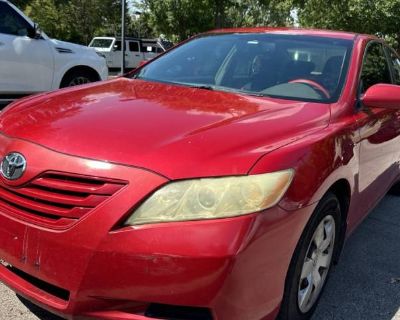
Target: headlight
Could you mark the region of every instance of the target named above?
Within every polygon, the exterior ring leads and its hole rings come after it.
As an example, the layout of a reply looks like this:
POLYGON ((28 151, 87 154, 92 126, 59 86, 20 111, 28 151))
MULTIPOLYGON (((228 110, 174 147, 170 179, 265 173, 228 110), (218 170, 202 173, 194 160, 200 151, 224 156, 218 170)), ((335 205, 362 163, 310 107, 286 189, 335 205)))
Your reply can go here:
POLYGON ((164 186, 148 198, 132 215, 126 222, 127 225, 136 225, 152 223, 208 219, 213 219, 237 216, 260 211, 271 207, 278 203, 290 185, 294 172, 292 169, 278 172, 256 175, 218 178, 208 178, 173 182, 164 186))

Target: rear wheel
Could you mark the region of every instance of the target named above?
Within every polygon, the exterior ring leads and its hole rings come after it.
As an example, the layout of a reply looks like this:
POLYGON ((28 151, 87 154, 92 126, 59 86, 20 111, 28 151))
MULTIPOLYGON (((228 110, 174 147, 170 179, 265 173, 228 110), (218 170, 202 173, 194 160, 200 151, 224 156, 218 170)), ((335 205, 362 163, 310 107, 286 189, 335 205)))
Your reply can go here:
POLYGON ((61 83, 60 88, 70 87, 80 85, 86 84, 97 81, 99 80, 97 75, 93 72, 89 72, 88 70, 81 70, 77 69, 79 70, 74 70, 66 74, 63 79, 61 83))
POLYGON ((338 247, 340 219, 340 207, 339 202, 336 196, 332 194, 328 194, 319 203, 298 244, 291 262, 286 280, 284 296, 282 303, 279 319, 284 320, 301 320, 310 319, 316 307, 325 285, 330 271, 334 254, 338 247))

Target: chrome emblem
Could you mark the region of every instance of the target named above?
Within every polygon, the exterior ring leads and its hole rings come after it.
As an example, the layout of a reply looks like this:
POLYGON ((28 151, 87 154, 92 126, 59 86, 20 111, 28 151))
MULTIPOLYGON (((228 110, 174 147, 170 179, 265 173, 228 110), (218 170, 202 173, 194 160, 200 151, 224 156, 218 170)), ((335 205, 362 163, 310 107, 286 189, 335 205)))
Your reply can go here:
POLYGON ((1 173, 6 179, 11 180, 15 180, 20 178, 23 174, 26 168, 26 160, 22 154, 16 152, 12 152, 5 156, 2 161, 0 166, 1 168, 1 173))

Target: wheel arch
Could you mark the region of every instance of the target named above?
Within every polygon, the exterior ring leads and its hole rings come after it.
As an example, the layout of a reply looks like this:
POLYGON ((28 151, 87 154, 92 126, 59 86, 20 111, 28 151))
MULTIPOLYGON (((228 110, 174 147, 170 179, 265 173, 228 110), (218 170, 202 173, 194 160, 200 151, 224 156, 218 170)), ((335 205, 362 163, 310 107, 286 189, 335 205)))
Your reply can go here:
POLYGON ((339 202, 341 215, 341 220, 339 240, 338 247, 334 255, 333 260, 335 264, 337 264, 344 245, 345 240, 347 231, 347 220, 349 211, 351 195, 351 188, 350 184, 347 179, 342 178, 333 183, 330 187, 326 192, 325 195, 329 193, 334 194, 337 198, 339 202))
POLYGON ((87 73, 93 76, 96 80, 96 81, 100 81, 101 79, 101 77, 99 73, 93 68, 89 66, 85 65, 78 65, 70 68, 64 73, 59 84, 59 88, 62 86, 63 82, 66 78, 68 76, 74 72, 78 71, 82 71, 87 73))

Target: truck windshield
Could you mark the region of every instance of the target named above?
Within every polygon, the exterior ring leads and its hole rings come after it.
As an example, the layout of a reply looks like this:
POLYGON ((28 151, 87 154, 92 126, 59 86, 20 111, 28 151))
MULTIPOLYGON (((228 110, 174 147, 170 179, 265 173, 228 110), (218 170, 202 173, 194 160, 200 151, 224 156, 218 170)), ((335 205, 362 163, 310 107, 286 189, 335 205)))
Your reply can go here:
POLYGON ((93 39, 89 46, 89 47, 100 48, 110 48, 112 44, 113 39, 93 39))
POLYGON ((212 34, 198 37, 168 52, 131 75, 135 78, 151 81, 161 82, 226 91, 296 100, 328 102, 336 101, 340 95, 347 72, 349 60, 352 51, 353 41, 349 40, 315 36, 278 34, 251 33, 241 34, 212 34))

